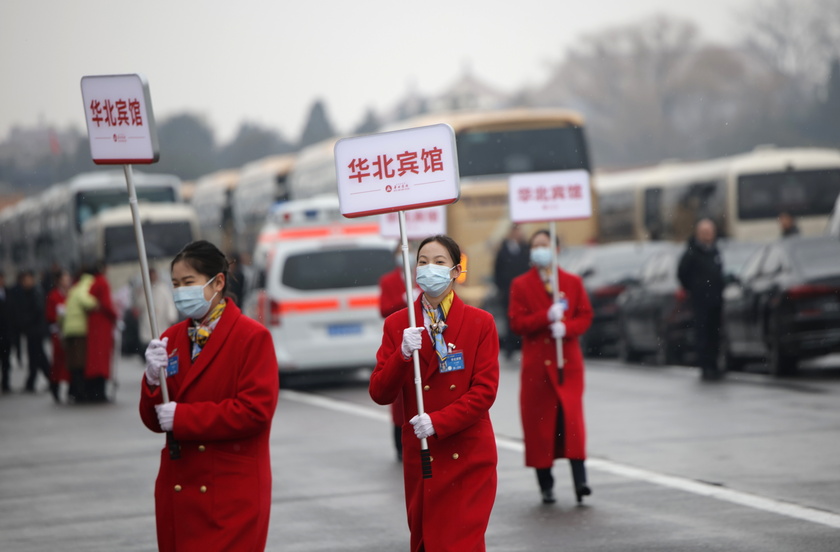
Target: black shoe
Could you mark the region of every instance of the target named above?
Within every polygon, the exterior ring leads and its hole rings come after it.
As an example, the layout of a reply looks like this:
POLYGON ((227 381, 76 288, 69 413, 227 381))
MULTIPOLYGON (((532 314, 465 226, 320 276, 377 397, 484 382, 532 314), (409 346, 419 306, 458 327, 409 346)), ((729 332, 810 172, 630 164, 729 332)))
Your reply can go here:
POLYGON ((592 489, 587 485, 585 484, 575 489, 577 502, 578 504, 582 504, 582 496, 588 496, 592 494, 592 489))
POLYGON ((544 490, 541 490, 542 502, 544 504, 552 504, 556 502, 556 500, 552 489, 548 489, 544 490))

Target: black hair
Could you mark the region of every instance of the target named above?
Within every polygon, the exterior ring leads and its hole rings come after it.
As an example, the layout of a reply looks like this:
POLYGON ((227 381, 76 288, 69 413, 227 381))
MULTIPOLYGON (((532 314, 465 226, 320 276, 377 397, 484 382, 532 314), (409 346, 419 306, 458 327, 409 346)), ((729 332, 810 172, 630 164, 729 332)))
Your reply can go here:
MULTIPOLYGON (((545 229, 539 229, 534 232, 531 236, 528 242, 529 247, 532 247, 533 242, 536 237, 540 235, 544 235, 549 239, 549 243, 551 243, 551 236, 549 230, 545 229)), ((561 241, 559 235, 557 235, 556 240, 555 246, 559 246, 561 241)))
POLYGON ((222 293, 226 293, 228 281, 229 262, 223 253, 213 244, 205 240, 198 240, 188 243, 173 259, 170 266, 170 271, 177 262, 184 262, 198 273, 203 275, 210 279, 221 273, 225 276, 225 283, 222 293))
POLYGON ((428 237, 421 242, 417 250, 417 255, 416 257, 419 263, 419 258, 420 250, 427 244, 433 242, 439 243, 445 247, 453 260, 454 265, 460 264, 461 260, 461 251, 459 245, 449 236, 440 234, 428 237))

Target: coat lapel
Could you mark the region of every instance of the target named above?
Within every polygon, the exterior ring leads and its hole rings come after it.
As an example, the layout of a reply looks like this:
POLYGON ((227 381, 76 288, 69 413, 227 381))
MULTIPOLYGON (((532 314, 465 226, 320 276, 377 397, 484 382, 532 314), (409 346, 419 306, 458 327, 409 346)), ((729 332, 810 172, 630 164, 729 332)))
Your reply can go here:
MULTIPOLYGON (((187 389, 203 372, 221 350, 232 330, 241 313, 240 309, 230 299, 226 299, 227 304, 221 317, 216 327, 207 341, 204 347, 189 370, 180 388, 180 392, 184 393, 187 389)), ((191 342, 187 354, 190 356, 191 342)))

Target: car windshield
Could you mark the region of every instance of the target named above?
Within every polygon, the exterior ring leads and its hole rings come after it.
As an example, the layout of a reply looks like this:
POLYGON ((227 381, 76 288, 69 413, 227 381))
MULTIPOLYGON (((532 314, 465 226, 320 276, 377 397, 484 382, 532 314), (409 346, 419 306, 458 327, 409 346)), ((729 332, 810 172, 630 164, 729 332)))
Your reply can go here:
POLYGON ((798 240, 794 247, 790 247, 790 254, 794 263, 807 279, 814 279, 829 276, 840 276, 840 264, 838 260, 840 256, 840 242, 835 238, 830 239, 798 240))
POLYGON ((286 259, 282 275, 282 284, 295 289, 310 291, 317 290, 351 288, 377 285, 381 276, 394 268, 393 251, 385 248, 357 248, 314 251, 292 255, 286 259))
POLYGON ((584 272, 592 271, 586 279, 617 282, 631 278, 638 277, 641 266, 653 253, 659 249, 655 247, 633 244, 625 246, 615 246, 593 247, 586 259, 581 259, 577 266, 578 270, 584 272))
POLYGON ((724 271, 729 274, 739 274, 744 265, 754 252, 758 250, 761 245, 757 244, 744 242, 729 242, 721 245, 720 249, 723 263, 724 271))

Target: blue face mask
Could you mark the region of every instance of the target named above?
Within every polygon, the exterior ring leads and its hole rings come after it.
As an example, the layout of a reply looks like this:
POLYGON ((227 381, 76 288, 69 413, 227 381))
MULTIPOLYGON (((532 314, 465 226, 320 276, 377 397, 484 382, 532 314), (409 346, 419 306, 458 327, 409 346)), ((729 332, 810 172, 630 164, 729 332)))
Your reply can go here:
POLYGON ((540 268, 548 267, 552 261, 552 253, 549 247, 538 247, 530 249, 530 259, 533 264, 540 268))
POLYGON ((446 290, 453 278, 449 277, 453 267, 449 267, 430 264, 418 266, 416 270, 416 281, 419 287, 430 297, 438 297, 446 290))
POLYGON ((218 292, 208 301, 204 296, 204 288, 215 280, 215 276, 204 285, 183 286, 173 290, 173 297, 176 308, 183 316, 195 319, 200 319, 204 317, 209 310, 213 300, 218 292))

